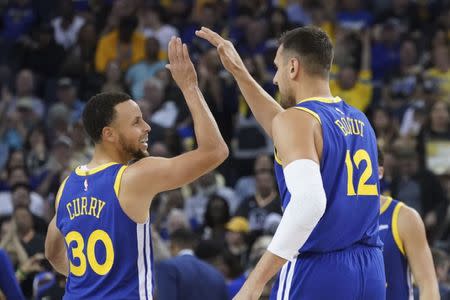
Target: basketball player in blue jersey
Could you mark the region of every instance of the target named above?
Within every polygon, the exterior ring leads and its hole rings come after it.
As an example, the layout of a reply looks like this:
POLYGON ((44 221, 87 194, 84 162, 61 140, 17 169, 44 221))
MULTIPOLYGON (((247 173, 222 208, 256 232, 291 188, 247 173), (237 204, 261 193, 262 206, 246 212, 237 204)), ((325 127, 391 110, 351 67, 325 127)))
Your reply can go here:
POLYGON ((216 46, 222 62, 227 70, 234 76, 255 117, 274 141, 276 160, 275 170, 282 201, 283 217, 270 245, 235 299, 258 299, 265 284, 278 272, 278 277, 272 290, 271 299, 322 299, 385 299, 385 279, 382 246, 378 233, 379 208, 379 187, 376 139, 373 129, 363 113, 348 105, 338 97, 332 97, 329 86, 329 75, 333 54, 333 47, 327 35, 316 27, 303 27, 289 31, 282 36, 274 62, 277 68, 274 80, 282 97, 281 106, 251 77, 232 44, 207 28, 201 28, 196 34, 216 46))
MULTIPOLYGON (((404 300, 413 299, 412 278, 413 274, 416 285, 419 287, 420 299, 430 300, 439 299, 439 292, 437 279, 435 273, 431 251, 427 242, 424 224, 419 214, 413 209, 398 201, 386 196, 380 196, 381 205, 379 227, 380 237, 384 244, 383 249, 386 277, 386 300, 404 300)), ((384 158, 382 152, 378 151, 379 173, 380 179, 382 178, 384 170, 383 169, 384 158)))
POLYGON ((172 38, 168 46, 169 68, 175 81, 182 91, 192 115, 198 147, 194 150, 172 158, 149 157, 147 146, 150 127, 144 120, 138 104, 125 94, 119 93, 105 93, 94 96, 87 104, 83 113, 83 123, 88 134, 95 143, 95 151, 92 159, 87 165, 79 167, 63 181, 56 198, 56 214, 49 226, 45 247, 47 257, 55 269, 68 277, 64 299, 153 299, 152 254, 150 231, 149 210, 153 197, 160 192, 177 188, 190 182, 218 166, 228 156, 228 149, 198 87, 197 76, 186 47, 179 38, 172 38), (126 164, 133 160, 139 160, 130 165, 126 164))

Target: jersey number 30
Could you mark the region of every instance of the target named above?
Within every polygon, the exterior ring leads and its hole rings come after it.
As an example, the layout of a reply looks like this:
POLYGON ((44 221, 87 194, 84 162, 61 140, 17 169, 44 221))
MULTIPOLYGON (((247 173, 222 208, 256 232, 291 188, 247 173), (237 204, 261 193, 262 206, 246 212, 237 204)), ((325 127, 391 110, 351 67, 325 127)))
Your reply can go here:
POLYGON ((92 270, 99 275, 105 275, 111 270, 114 260, 114 251, 111 239, 105 231, 101 230, 95 230, 90 235, 87 241, 87 250, 86 248, 87 258, 85 252, 85 244, 82 235, 76 231, 72 231, 67 234, 65 238, 68 248, 73 241, 77 244, 73 247, 71 247, 73 260, 69 260, 70 272, 76 276, 82 276, 85 274, 88 262, 92 270), (99 242, 103 243, 106 253, 106 258, 103 263, 99 263, 95 254, 95 247, 98 241, 99 242), (76 265, 73 263, 76 258, 80 262, 76 265))
POLYGON ((353 196, 357 195, 366 196, 378 195, 378 191, 377 184, 367 184, 367 182, 372 175, 373 174, 372 163, 368 152, 362 149, 357 150, 352 159, 349 150, 347 150, 346 155, 345 161, 347 169, 347 196, 353 196), (366 161, 366 167, 360 176, 357 188, 357 192, 356 193, 353 181, 353 162, 359 170, 359 166, 362 161, 366 161))

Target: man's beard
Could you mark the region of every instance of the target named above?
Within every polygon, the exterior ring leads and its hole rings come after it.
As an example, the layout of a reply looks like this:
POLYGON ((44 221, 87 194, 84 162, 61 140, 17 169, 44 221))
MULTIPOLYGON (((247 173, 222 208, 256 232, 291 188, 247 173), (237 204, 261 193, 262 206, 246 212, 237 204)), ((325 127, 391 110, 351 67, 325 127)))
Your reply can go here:
POLYGON ((139 149, 140 148, 135 149, 131 144, 127 144, 122 136, 120 136, 119 141, 123 151, 124 152, 130 157, 130 163, 138 161, 143 158, 148 157, 149 155, 148 151, 139 149))
POLYGON ((292 93, 288 90, 285 90, 283 93, 280 89, 281 100, 280 103, 283 108, 286 109, 287 109, 296 105, 296 100, 292 93))

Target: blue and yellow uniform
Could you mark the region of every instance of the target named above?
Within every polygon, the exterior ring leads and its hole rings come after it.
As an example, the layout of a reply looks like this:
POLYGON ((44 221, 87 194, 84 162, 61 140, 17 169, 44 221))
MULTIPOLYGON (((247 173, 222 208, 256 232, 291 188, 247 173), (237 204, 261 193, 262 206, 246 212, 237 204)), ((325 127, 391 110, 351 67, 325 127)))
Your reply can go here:
POLYGON ((58 228, 65 238, 69 263, 69 272, 64 299, 152 299, 153 282, 152 271, 152 249, 149 222, 141 224, 136 223, 128 217, 122 209, 117 196, 120 188, 121 177, 126 166, 116 163, 107 164, 84 172, 80 167, 70 174, 62 184, 57 196, 57 216, 56 223, 58 228))
POLYGON ((380 237, 384 244, 383 252, 385 267, 387 288, 386 293, 386 300, 404 300, 413 299, 412 276, 405 253, 404 247, 399 235, 398 228, 398 218, 401 207, 405 204, 389 197, 383 205, 382 205, 380 213, 380 226, 379 224, 380 237))
MULTIPOLYGON (((272 291, 271 299, 322 299, 385 299, 385 279, 382 252, 382 243, 378 235, 378 222, 380 209, 377 151, 375 134, 369 122, 363 113, 348 105, 338 97, 332 99, 322 98, 311 98, 300 101, 293 109, 303 110, 315 117, 321 123, 323 139, 323 149, 320 164, 320 169, 327 200, 325 213, 301 249, 297 257, 283 266, 272 291)), ((282 162, 276 157, 275 171, 284 210, 292 198, 285 184, 282 162)))

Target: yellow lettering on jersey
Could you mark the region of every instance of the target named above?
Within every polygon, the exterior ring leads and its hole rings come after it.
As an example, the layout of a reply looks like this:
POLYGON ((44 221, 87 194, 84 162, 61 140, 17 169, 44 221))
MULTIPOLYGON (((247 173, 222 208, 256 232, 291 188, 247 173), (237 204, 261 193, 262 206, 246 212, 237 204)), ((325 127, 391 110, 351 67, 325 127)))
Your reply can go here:
POLYGON ((81 199, 77 198, 76 199, 72 201, 74 208, 74 216, 76 217, 80 216, 80 200, 81 199))
POLYGON ((106 204, 106 202, 98 199, 94 197, 86 198, 88 197, 81 197, 81 202, 79 197, 66 204, 67 212, 68 210, 70 221, 80 216, 85 215, 95 216, 93 217, 99 218, 102 211, 106 204))
POLYGON ((99 205, 98 210, 96 217, 99 218, 101 212, 106 203, 106 202, 99 200, 97 201, 99 201, 99 205))
POLYGON ((95 216, 96 215, 95 212, 97 205, 97 199, 93 197, 91 197, 89 212, 88 214, 91 215, 95 216))
POLYGON ((342 118, 335 120, 335 124, 339 127, 339 129, 343 132, 344 136, 351 135, 358 135, 362 137, 363 137, 364 132, 363 131, 363 127, 366 125, 361 120, 355 119, 348 117, 342 117, 342 118))
POLYGON ((81 213, 82 215, 86 215, 88 214, 87 211, 87 198, 85 197, 81 197, 81 213))
POLYGON ((74 217, 71 211, 72 203, 71 204, 70 202, 66 204, 66 208, 67 208, 69 215, 71 221, 72 219, 73 221, 74 217))

